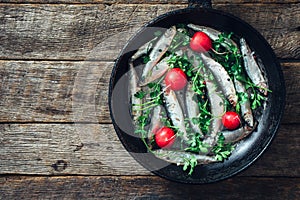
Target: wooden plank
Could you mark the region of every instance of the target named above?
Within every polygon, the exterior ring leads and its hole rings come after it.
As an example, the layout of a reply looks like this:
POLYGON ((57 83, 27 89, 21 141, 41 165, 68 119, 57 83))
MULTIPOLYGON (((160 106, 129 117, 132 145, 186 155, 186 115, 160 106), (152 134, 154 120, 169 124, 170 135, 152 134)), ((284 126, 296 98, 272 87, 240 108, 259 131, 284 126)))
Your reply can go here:
POLYGON ((125 150, 118 139, 111 125, 105 125, 87 124, 83 125, 77 124, 73 125, 49 124, 5 124, 1 125, 0 160, 0 174, 41 174, 45 175, 62 174, 66 175, 69 174, 107 175, 113 174, 118 175, 124 174, 128 175, 137 174, 150 174, 133 159, 125 150), (134 171, 131 170, 134 166, 134 171))
POLYGON ((298 118, 299 120, 300 113, 298 109, 300 106, 300 100, 299 102, 300 96, 300 88, 298 85, 297 87, 299 80, 300 82, 300 73, 299 69, 300 65, 299 65, 295 63, 286 63, 282 65, 283 67, 283 72, 285 81, 286 91, 286 104, 283 118, 283 122, 286 123, 299 123, 298 118), (292 66, 298 66, 297 69, 292 66), (297 70, 292 70, 295 69, 297 70), (294 102, 296 103, 291 103, 294 102))
MULTIPOLYGON (((152 174, 138 164, 125 150, 118 138, 111 124, 25 124, 0 124, 0 174, 57 175, 127 175, 150 175, 152 174)), ((300 139, 299 134, 300 125, 282 125, 275 139, 268 150, 250 167, 238 176, 282 176, 299 177, 300 171, 299 155, 300 151, 299 145, 300 139)))
POLYGON ((108 62, 39 62, 32 61, 20 62, 1 61, 0 67, 1 85, 0 104, 3 109, 0 114, 2 117, 1 121, 24 122, 65 122, 80 121, 97 122, 98 120, 102 122, 110 122, 108 106, 108 85, 111 68, 114 63, 108 62))
MULTIPOLYGON (((90 122, 111 123, 108 106, 108 90, 109 80, 113 64, 112 62, 77 62, 55 61, 0 61, 0 122, 60 122, 90 122)), ((282 68, 286 82, 287 94, 287 101, 283 123, 299 123, 300 107, 300 86, 299 82, 300 78, 300 63, 296 62, 294 63, 282 63, 282 68)))
MULTIPOLYGON (((157 16, 172 10, 186 7, 186 5, 178 4, 145 5, 137 4, 116 4, 110 5, 102 4, 72 5, 14 4, 0 4, 0 40, 1 44, 0 51, 0 59, 32 59, 77 60, 85 60, 91 57, 102 60, 111 60, 115 59, 127 40, 144 24, 157 16), (94 53, 100 49, 105 53, 94 53)), ((300 4, 217 4, 215 8, 228 12, 237 16, 251 24, 254 27, 266 38, 279 58, 289 58, 300 59, 299 46, 300 37, 298 20, 300 22, 300 4)))
MULTIPOLYGON (((33 3, 46 4, 51 3, 56 4, 60 3, 71 4, 92 4, 96 3, 111 4, 187 4, 188 0, 0 0, 0 3, 33 3)), ((282 3, 280 4, 287 3, 299 3, 298 0, 233 0, 228 3, 228 0, 212 0, 213 6, 216 4, 229 4, 250 3, 282 3)))
POLYGON ((253 200, 260 199, 268 200, 279 199, 283 199, 296 200, 300 195, 300 178, 240 178, 240 177, 212 184, 202 185, 189 185, 170 182, 157 177, 137 177, 135 176, 131 177, 123 176, 87 177, 83 176, 75 177, 30 177, 6 176, 0 178, 1 185, 0 188, 0 198, 5 199, 97 199, 122 199, 126 200, 143 199, 163 199, 167 200, 198 199, 214 199, 218 200, 235 199, 253 200))

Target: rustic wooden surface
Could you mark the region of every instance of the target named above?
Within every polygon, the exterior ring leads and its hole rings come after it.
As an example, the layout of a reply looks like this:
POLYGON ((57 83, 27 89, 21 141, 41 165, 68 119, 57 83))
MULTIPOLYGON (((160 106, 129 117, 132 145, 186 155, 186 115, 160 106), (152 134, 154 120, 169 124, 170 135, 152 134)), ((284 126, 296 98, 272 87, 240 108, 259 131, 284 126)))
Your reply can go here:
POLYGON ((153 175, 133 160, 120 143, 112 127, 107 104, 108 82, 113 63, 122 47, 131 35, 146 22, 163 13, 187 6, 187 0, 131 0, 45 0, 0 0, 0 184, 0 199, 177 199, 299 199, 300 193, 300 135, 300 92, 300 3, 296 0, 232 0, 212 0, 214 8, 228 12, 246 21, 259 31, 269 42, 281 64, 287 88, 287 102, 282 123, 275 139, 265 153, 250 167, 236 176, 224 181, 207 185, 184 185, 170 182, 153 175))

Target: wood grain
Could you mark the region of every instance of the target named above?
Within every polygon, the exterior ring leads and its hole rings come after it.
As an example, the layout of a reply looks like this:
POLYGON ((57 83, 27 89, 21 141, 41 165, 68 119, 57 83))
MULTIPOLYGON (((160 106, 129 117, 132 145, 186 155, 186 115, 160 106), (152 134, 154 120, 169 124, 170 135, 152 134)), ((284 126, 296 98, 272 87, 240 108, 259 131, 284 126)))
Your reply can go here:
POLYGON ((0 199, 167 199, 243 199, 247 200, 270 199, 297 200, 300 195, 299 133, 300 127, 300 87, 299 83, 300 77, 300 4, 299 0, 212 0, 214 8, 233 14, 249 23, 265 37, 281 61, 287 90, 287 101, 284 118, 277 135, 271 145, 261 157, 247 169, 231 179, 208 185, 186 185, 174 183, 155 176, 136 162, 122 146, 111 124, 107 103, 108 84, 113 62, 128 39, 146 22, 166 12, 187 7, 187 0, 0 0, 0 199))
POLYGON ((218 200, 235 199, 255 200, 257 199, 272 200, 276 199, 281 200, 296 200, 300 194, 300 178, 294 178, 291 185, 291 179, 281 178, 256 178, 252 177, 244 178, 239 177, 212 184, 204 185, 186 185, 167 181, 158 177, 146 177, 142 176, 138 177, 122 176, 117 177, 113 176, 97 177, 75 177, 71 176, 67 177, 16 177, 6 176, 0 178, 0 183, 2 183, 0 187, 0 198, 5 199, 13 199, 20 197, 27 199, 122 199, 126 200, 143 199, 162 199, 166 200, 199 199, 214 199, 218 200))
MULTIPOLYGON (((79 62, 57 61, 0 61, 0 122, 90 122, 111 123, 108 106, 108 90, 109 80, 113 64, 112 62, 96 62, 86 61, 79 62)), ((300 86, 299 82, 300 78, 300 63, 296 62, 294 63, 282 63, 282 68, 286 82, 287 94, 287 101, 283 123, 299 123, 300 107, 299 101, 300 97, 300 86)))
MULTIPOLYGON (((186 5, 178 4, 163 4, 159 5, 155 4, 148 5, 140 4, 114 4, 110 5, 104 4, 63 5, 23 4, 0 4, 0 59, 31 59, 38 60, 42 59, 53 60, 85 60, 91 57, 100 60, 111 60, 115 59, 126 41, 144 24, 157 16, 172 10, 186 7, 186 5), (93 54, 97 48, 104 48, 107 52, 100 54, 93 54)), ((277 57, 287 59, 299 59, 300 34, 298 21, 300 21, 300 4, 272 4, 217 4, 214 8, 228 12, 237 16, 246 21, 259 31, 267 40, 271 45, 275 52, 277 57)))
MULTIPOLYGON (((136 162, 125 150, 118 138, 112 126, 108 124, 42 124, 2 124, 0 127, 0 172, 1 174, 56 175, 122 175, 150 175, 150 173, 136 162)), ((247 170, 240 174, 242 176, 284 176, 299 177, 300 173, 300 164, 297 159, 300 152, 299 145, 300 139, 298 136, 298 132, 300 125, 282 125, 275 140, 265 154, 247 170)))

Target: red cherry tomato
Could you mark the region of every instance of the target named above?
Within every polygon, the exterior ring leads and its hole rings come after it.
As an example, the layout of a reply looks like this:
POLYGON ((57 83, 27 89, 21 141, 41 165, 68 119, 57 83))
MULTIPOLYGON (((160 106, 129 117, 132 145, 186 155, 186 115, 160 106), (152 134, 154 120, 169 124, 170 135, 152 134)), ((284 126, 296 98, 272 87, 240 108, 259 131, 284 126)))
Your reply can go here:
POLYGON ((182 89, 186 86, 187 82, 187 77, 185 73, 179 68, 174 68, 170 70, 169 70, 166 75, 165 78, 165 84, 171 89, 175 91, 181 90, 182 89))
POLYGON ((241 120, 239 116, 236 112, 230 111, 229 111, 225 113, 222 118, 222 122, 223 124, 227 129, 232 130, 236 129, 240 126, 241 122, 241 120))
POLYGON ((176 136, 175 135, 174 131, 170 128, 166 127, 161 127, 155 134, 155 141, 160 148, 168 148, 172 146, 174 144, 176 136))
POLYGON ((190 44, 190 48, 195 51, 198 52, 206 52, 212 48, 212 42, 208 35, 206 33, 202 32, 196 32, 191 39, 190 44))

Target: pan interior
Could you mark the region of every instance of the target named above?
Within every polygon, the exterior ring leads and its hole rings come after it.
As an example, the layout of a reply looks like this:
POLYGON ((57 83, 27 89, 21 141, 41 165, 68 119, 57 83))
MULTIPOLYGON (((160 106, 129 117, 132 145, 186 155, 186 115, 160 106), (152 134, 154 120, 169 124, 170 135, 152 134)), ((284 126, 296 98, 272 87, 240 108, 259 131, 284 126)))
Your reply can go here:
POLYGON ((157 18, 150 22, 138 31, 136 35, 132 37, 124 48, 115 64, 111 77, 109 97, 109 102, 112 120, 117 134, 127 151, 143 166, 154 173, 162 177, 175 181, 185 183, 195 183, 197 184, 215 182, 232 176, 236 174, 247 167, 259 157, 270 143, 275 135, 279 125, 282 116, 285 100, 285 87, 281 69, 271 48, 264 38, 253 28, 245 22, 231 15, 212 9, 188 8, 167 13, 157 18), (134 52, 133 50, 150 40, 153 36, 157 28, 167 28, 177 24, 186 24, 191 23, 210 27, 225 32, 232 32, 238 37, 243 37, 247 40, 249 45, 262 60, 269 86, 272 91, 269 95, 264 111, 262 113, 257 130, 252 133, 249 137, 240 142, 228 160, 221 163, 217 163, 197 166, 191 176, 182 170, 182 166, 167 163, 157 158, 148 152, 142 140, 133 134, 134 130, 130 116, 129 110, 128 87, 128 80, 122 78, 128 71, 128 61, 134 52), (118 91, 113 91, 117 88, 118 91))

